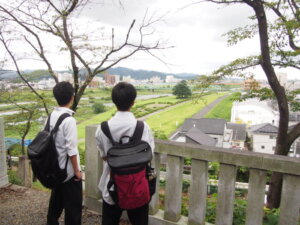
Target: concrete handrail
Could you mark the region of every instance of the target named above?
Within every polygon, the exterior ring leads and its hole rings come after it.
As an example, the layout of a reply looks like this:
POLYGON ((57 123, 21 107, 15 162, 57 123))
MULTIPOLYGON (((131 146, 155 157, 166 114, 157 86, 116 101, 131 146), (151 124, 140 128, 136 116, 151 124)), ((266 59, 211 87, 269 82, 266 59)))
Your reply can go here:
MULTIPOLYGON (((299 219, 300 197, 300 159, 281 156, 239 151, 231 149, 218 148, 166 141, 156 140, 155 156, 153 162, 158 178, 160 175, 161 155, 167 155, 166 166, 166 172, 164 176, 166 181, 164 207, 164 211, 159 209, 159 195, 158 190, 152 198, 150 205, 150 211, 149 224, 162 225, 181 224, 200 225, 209 224, 205 222, 208 177, 208 162, 220 162, 220 167, 218 185, 218 195, 217 199, 216 220, 216 225, 231 225, 233 220, 233 212, 236 177, 237 166, 243 166, 250 169, 249 187, 247 198, 246 225, 257 225, 262 224, 267 172, 267 170, 279 172, 283 173, 283 189, 281 197, 281 201, 279 225, 297 225, 299 219), (191 173, 191 182, 189 190, 189 217, 181 216, 183 171, 184 158, 192 158, 191 173)), ((102 170, 103 162, 96 147, 94 135, 97 126, 88 126, 86 129, 86 183, 85 204, 89 209, 97 211, 101 213, 101 194, 97 187, 102 170)), ((157 190, 159 189, 159 182, 157 182, 157 190)))

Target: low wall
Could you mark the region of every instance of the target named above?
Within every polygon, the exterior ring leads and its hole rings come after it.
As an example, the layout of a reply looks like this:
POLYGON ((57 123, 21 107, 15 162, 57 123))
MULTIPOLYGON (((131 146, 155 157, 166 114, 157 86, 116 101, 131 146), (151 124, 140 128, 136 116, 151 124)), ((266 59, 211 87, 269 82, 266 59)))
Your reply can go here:
MULTIPOLYGON (((153 195, 150 203, 149 222, 150 225, 179 225, 183 224, 196 225, 208 225, 205 221, 208 178, 208 162, 217 162, 220 164, 216 213, 216 225, 232 225, 233 221, 233 214, 236 183, 237 167, 241 166, 249 168, 250 174, 247 198, 246 219, 246 225, 262 225, 264 213, 264 201, 266 185, 267 171, 274 171, 283 173, 283 184, 280 209, 279 225, 298 225, 300 204, 300 160, 295 158, 258 153, 238 151, 233 149, 224 149, 220 148, 173 142, 169 141, 156 140, 155 155, 152 164, 155 168, 159 178, 163 175, 160 171, 161 161, 161 156, 166 157, 166 171, 164 175, 166 182, 164 204, 164 210, 160 209, 160 199, 158 191, 153 195), (188 209, 188 217, 181 215, 182 199, 182 185, 184 178, 183 172, 184 162, 184 158, 190 158, 192 163, 190 176, 191 182, 189 190, 188 209)), ((85 206, 90 209, 101 213, 101 194, 97 187, 103 164, 96 146, 94 135, 96 130, 96 126, 88 126, 86 129, 86 181, 85 206)), ((159 181, 156 187, 159 191, 159 181)))

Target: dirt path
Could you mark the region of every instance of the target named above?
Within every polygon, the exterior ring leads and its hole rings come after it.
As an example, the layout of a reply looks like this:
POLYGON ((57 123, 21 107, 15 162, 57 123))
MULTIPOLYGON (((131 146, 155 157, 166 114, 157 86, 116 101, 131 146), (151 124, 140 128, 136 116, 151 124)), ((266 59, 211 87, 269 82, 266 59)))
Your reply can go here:
MULTIPOLYGON (((50 192, 46 191, 42 191, 35 189, 14 185, 10 185, 0 189, 0 225, 39 225, 46 224, 46 219, 50 192)), ((100 225, 101 216, 95 213, 83 209, 82 214, 82 225, 100 225)), ((64 216, 61 216, 60 221, 60 225, 64 225, 64 216)), ((130 224, 126 221, 122 221, 119 225, 127 225, 130 224)))

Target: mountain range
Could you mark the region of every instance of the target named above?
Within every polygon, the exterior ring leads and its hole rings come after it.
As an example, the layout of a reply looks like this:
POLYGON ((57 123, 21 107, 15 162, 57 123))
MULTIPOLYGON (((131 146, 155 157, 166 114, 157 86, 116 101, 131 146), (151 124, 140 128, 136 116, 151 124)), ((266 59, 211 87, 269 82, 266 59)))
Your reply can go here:
MULTIPOLYGON (((173 74, 160 72, 156 71, 142 70, 135 70, 123 67, 115 67, 117 68, 112 68, 108 69, 107 73, 112 75, 129 76, 129 75, 134 79, 139 80, 148 79, 152 77, 157 76, 161 78, 161 79, 165 79, 167 75, 172 75, 176 78, 184 79, 188 80, 193 79, 200 75, 196 74, 190 73, 181 73, 173 74)), ((25 76, 31 80, 40 80, 46 78, 50 78, 48 71, 44 70, 24 70, 26 71, 22 71, 22 72, 25 76)), ((0 80, 16 80, 19 78, 17 73, 15 72, 17 71, 5 70, 0 70, 0 80)), ((81 77, 84 77, 85 71, 81 69, 80 73, 81 77)), ((56 71, 60 73, 68 72, 70 71, 56 71)), ((103 74, 100 74, 96 76, 103 76, 103 74)))

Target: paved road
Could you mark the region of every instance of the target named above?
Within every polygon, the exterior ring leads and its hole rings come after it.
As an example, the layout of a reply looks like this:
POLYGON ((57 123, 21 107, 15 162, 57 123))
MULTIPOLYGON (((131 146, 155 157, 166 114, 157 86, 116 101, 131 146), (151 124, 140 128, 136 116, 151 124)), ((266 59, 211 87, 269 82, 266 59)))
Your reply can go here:
POLYGON ((192 118, 195 119, 203 118, 211 109, 223 100, 228 96, 228 95, 229 94, 225 95, 217 99, 211 103, 206 106, 197 113, 195 115, 194 114, 192 118))

